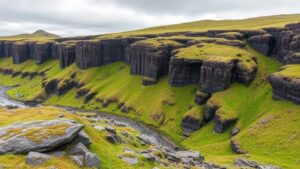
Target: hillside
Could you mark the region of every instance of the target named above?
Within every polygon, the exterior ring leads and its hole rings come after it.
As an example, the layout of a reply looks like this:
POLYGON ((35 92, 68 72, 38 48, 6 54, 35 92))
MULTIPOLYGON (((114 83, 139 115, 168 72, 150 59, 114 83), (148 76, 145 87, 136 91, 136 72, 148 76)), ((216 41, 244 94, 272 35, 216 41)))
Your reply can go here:
MULTIPOLYGON (((0 38, 0 85, 13 87, 6 92, 9 97, 31 105, 40 103, 47 106, 57 106, 77 108, 82 110, 106 112, 141 122, 159 131, 175 142, 182 148, 200 152, 205 157, 205 161, 229 168, 238 168, 233 162, 239 157, 283 168, 295 169, 300 167, 299 143, 300 109, 298 104, 300 99, 299 79, 300 55, 300 14, 262 17, 242 20, 202 21, 157 27, 128 32, 87 37, 60 38, 39 30, 35 34, 0 38)), ((86 131, 97 143, 92 143, 92 151, 101 157, 102 168, 110 168, 110 159, 114 160, 113 168, 152 168, 156 166, 170 168, 175 166, 163 166, 158 161, 150 162, 144 159, 137 166, 129 166, 116 156, 126 145, 115 146, 105 141, 104 136, 87 127, 86 131)), ((20 159, 25 157, 13 156, 0 156, 0 163, 9 159, 20 159)), ((65 115, 87 124, 86 119, 73 115, 65 115)), ((48 119, 43 115, 35 114, 36 119, 48 119)), ((10 124, 9 119, 4 119, 1 125, 10 124)), ((54 117, 62 111, 54 109, 54 117)), ((61 162, 53 161, 53 165, 61 166, 61 162)), ((32 111, 44 111, 42 107, 32 111)), ((137 145, 136 149, 143 149, 137 145)), ((69 161, 70 166, 75 164, 69 161)), ((2 110, 4 114, 8 110, 2 110)))
POLYGON ((53 39, 60 38, 60 36, 47 32, 43 30, 40 30, 36 31, 30 34, 28 33, 16 35, 10 36, 0 36, 0 40, 49 40, 53 39))

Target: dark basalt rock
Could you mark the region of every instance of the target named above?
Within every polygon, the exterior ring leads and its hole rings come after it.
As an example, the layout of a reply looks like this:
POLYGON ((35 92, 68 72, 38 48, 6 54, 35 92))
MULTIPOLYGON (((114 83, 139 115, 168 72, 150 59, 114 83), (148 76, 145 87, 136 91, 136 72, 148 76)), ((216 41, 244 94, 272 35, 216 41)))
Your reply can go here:
POLYGON ((214 119, 215 117, 216 112, 220 107, 219 105, 211 103, 207 103, 204 108, 204 118, 206 122, 208 122, 214 119))
POLYGON ((51 49, 52 43, 44 42, 34 42, 29 45, 30 47, 30 57, 35 60, 38 65, 43 63, 51 58, 51 49))
POLYGON ((242 149, 239 143, 236 142, 238 141, 236 141, 232 139, 231 138, 231 143, 230 143, 232 151, 236 153, 237 154, 246 154, 247 152, 247 151, 242 149))
POLYGON ((170 62, 169 75, 169 82, 171 86, 182 86, 188 84, 195 84, 199 82, 200 78, 200 71, 202 63, 202 61, 200 60, 180 59, 182 58, 180 58, 172 57, 170 62))
POLYGON ((51 46, 51 58, 54 59, 58 59, 59 57, 59 43, 53 43, 51 46))
POLYGON ((267 56, 271 56, 273 50, 275 45, 275 40, 273 36, 269 34, 264 34, 266 35, 259 35, 253 36, 248 39, 248 42, 254 49, 267 56))
POLYGON ((215 118, 216 126, 215 124, 214 131, 217 133, 222 133, 226 131, 226 129, 227 129, 231 126, 238 120, 237 118, 227 119, 222 119, 220 116, 216 115, 215 118))
POLYGON ((13 43, 12 48, 13 63, 15 64, 19 64, 25 61, 30 58, 29 45, 29 43, 27 42, 15 42, 17 43, 13 43))
POLYGON ((0 41, 0 58, 5 57, 4 46, 4 41, 0 41))
POLYGON ((187 136, 191 133, 198 130, 204 125, 204 121, 202 121, 199 119, 194 118, 191 116, 185 116, 184 119, 183 119, 181 124, 183 129, 184 129, 183 134, 187 136))
POLYGON ((60 63, 60 67, 63 68, 64 68, 75 62, 75 48, 76 46, 74 42, 65 42, 60 44, 59 44, 57 48, 58 48, 58 54, 60 63))
POLYGON ((4 52, 4 56, 9 57, 7 56, 12 56, 12 48, 13 42, 11 41, 4 41, 3 44, 4 52))
POLYGON ((234 66, 234 62, 229 63, 210 61, 204 61, 201 67, 200 72, 200 86, 201 90, 205 92, 210 93, 227 89, 230 86, 232 77, 231 70, 232 70, 234 66))
POLYGON ((162 76, 167 74, 168 73, 170 57, 171 57, 171 52, 173 48, 172 46, 155 46, 144 44, 139 43, 137 44, 133 44, 127 48, 126 49, 126 60, 130 67, 130 70, 131 74, 141 75, 154 79, 155 81, 157 80, 162 76))
POLYGON ((295 80, 279 76, 275 75, 277 74, 272 74, 269 78, 269 80, 272 86, 273 92, 273 98, 276 99, 283 100, 281 99, 289 100, 297 104, 300 104, 300 81, 296 79, 295 80))

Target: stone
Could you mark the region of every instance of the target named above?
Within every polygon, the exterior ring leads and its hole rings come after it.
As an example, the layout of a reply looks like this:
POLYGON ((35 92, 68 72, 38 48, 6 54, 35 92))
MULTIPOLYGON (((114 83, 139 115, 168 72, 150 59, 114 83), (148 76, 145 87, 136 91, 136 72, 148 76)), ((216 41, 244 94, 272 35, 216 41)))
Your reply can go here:
POLYGON ((84 165, 84 157, 82 156, 76 155, 78 156, 70 156, 70 157, 78 166, 83 167, 84 165))
POLYGON ((94 126, 94 128, 98 131, 104 131, 106 129, 102 126, 94 126))
POLYGON ((178 151, 174 154, 178 157, 181 158, 190 158, 196 161, 201 161, 202 159, 202 158, 199 152, 195 151, 178 151))
POLYGON ((248 152, 245 150, 243 150, 238 142, 233 140, 234 139, 231 139, 231 143, 229 144, 231 144, 231 148, 233 151, 234 152, 238 154, 245 154, 248 152))
POLYGON ((76 45, 75 43, 71 41, 72 42, 65 41, 67 42, 60 43, 57 47, 58 52, 58 56, 60 63, 60 67, 63 68, 64 68, 75 62, 75 57, 76 57, 75 53, 75 49, 76 45))
POLYGON ((73 140, 76 136, 82 129, 84 126, 72 120, 64 119, 55 119, 57 120, 52 120, 38 121, 18 123, 12 124, 8 126, 0 128, 0 154, 5 154, 10 153, 14 154, 19 153, 26 153, 32 151, 43 152, 47 151, 52 150, 73 140), (31 132, 34 131, 34 134, 31 132))
POLYGON ((91 140, 87 134, 82 130, 83 131, 80 131, 74 139, 73 138, 72 144, 82 143, 83 145, 87 146, 91 144, 92 143, 91 140))
POLYGON ((134 157, 130 157, 124 156, 125 157, 120 157, 121 159, 127 163, 127 164, 132 165, 138 164, 139 160, 138 162, 138 158, 134 157))
POLYGON ((88 151, 85 155, 85 166, 89 167, 93 167, 99 169, 100 167, 100 161, 98 157, 97 158, 96 154, 89 152, 88 151))
POLYGON ((142 153, 141 156, 147 160, 153 162, 155 161, 155 156, 153 154, 149 153, 142 153))
POLYGON ((84 155, 90 151, 82 144, 82 143, 78 143, 78 144, 73 145, 70 150, 70 155, 79 155, 86 156, 84 155))
POLYGON ((247 41, 254 49, 267 56, 271 56, 272 54, 273 49, 275 46, 275 40, 273 36, 269 34, 265 34, 263 35, 258 35, 250 37, 247 41))
POLYGON ((106 140, 113 144, 121 143, 125 142, 123 140, 119 135, 115 134, 110 134, 106 136, 106 140))
POLYGON ((29 154, 27 156, 26 160, 26 164, 35 166, 38 165, 44 164, 47 160, 51 159, 52 157, 46 154, 41 153, 37 152, 29 152, 29 154))
POLYGON ((82 143, 78 143, 78 144, 72 146, 70 151, 70 155, 73 156, 79 156, 83 157, 84 161, 84 165, 88 167, 100 168, 100 160, 96 155, 96 154, 90 152, 82 143))
POLYGON ((46 154, 51 156, 58 157, 62 157, 67 153, 64 151, 55 150, 51 151, 46 153, 46 154))
POLYGON ((111 127, 105 127, 105 130, 108 132, 112 134, 116 134, 116 129, 115 129, 111 127))
POLYGON ((236 135, 240 132, 240 129, 236 127, 234 127, 233 129, 232 127, 231 133, 230 133, 232 137, 236 135))

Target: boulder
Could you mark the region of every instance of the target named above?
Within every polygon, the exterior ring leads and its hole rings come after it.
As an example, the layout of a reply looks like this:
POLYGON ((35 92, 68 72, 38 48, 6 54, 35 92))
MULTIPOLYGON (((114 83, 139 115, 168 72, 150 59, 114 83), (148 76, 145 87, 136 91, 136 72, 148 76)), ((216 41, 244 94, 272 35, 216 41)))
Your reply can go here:
POLYGON ((248 152, 245 150, 243 150, 238 142, 232 139, 231 138, 231 143, 230 143, 232 151, 238 154, 245 154, 248 152))
POLYGON ((86 146, 88 146, 92 143, 91 140, 87 134, 82 130, 83 131, 80 131, 74 139, 73 138, 72 144, 76 144, 81 143, 86 146))
POLYGON ((247 167, 257 169, 280 169, 280 167, 269 165, 262 165, 255 161, 250 160, 242 158, 238 158, 234 161, 234 165, 240 167, 247 167))
POLYGON ((197 151, 178 151, 175 153, 175 157, 176 156, 180 158, 190 158, 196 161, 202 161, 203 157, 201 157, 200 153, 197 151))
POLYGON ((89 150, 81 143, 79 143, 72 146, 70 151, 70 155, 73 156, 73 159, 80 167, 82 163, 87 167, 93 167, 99 169, 100 167, 100 160, 96 155, 96 154, 89 152, 89 150), (78 156, 76 157, 76 161, 74 160, 74 156, 78 156), (82 162, 82 157, 84 160, 84 162, 82 162))
POLYGON ((65 119, 56 119, 58 120, 38 121, 20 123, 16 123, 5 127, 0 128, 0 154, 4 154, 11 153, 15 154, 18 153, 26 153, 32 151, 43 152, 47 151, 52 150, 73 140, 76 136, 82 129, 84 126, 75 122, 76 121, 65 119))
POLYGON ((52 158, 50 155, 45 154, 37 152, 29 152, 29 154, 27 156, 26 160, 26 164, 35 166, 38 165, 44 164, 48 160, 52 158))
POLYGON ((110 134, 106 136, 106 140, 113 144, 121 143, 125 142, 123 140, 119 135, 115 134, 110 134))
POLYGON ((111 127, 105 127, 105 130, 110 133, 113 134, 117 134, 116 129, 111 127))
POLYGON ((84 165, 84 157, 79 155, 74 155, 76 156, 70 156, 70 157, 79 167, 83 167, 84 165))

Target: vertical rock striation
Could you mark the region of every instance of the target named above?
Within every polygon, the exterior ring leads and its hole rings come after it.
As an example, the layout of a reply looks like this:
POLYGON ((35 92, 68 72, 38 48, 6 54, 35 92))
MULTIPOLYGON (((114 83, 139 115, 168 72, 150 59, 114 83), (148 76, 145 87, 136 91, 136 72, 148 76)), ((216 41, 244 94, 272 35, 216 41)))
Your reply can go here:
POLYGON ((27 42, 15 42, 14 44, 13 42, 12 49, 13 63, 15 64, 19 64, 25 61, 30 58, 29 45, 29 43, 27 42))
POLYGON ((71 41, 69 42, 64 42, 58 45, 57 50, 58 50, 58 54, 60 65, 60 66, 62 69, 66 67, 75 62, 75 56, 76 58, 75 51, 75 46, 76 48, 75 42, 71 41))

